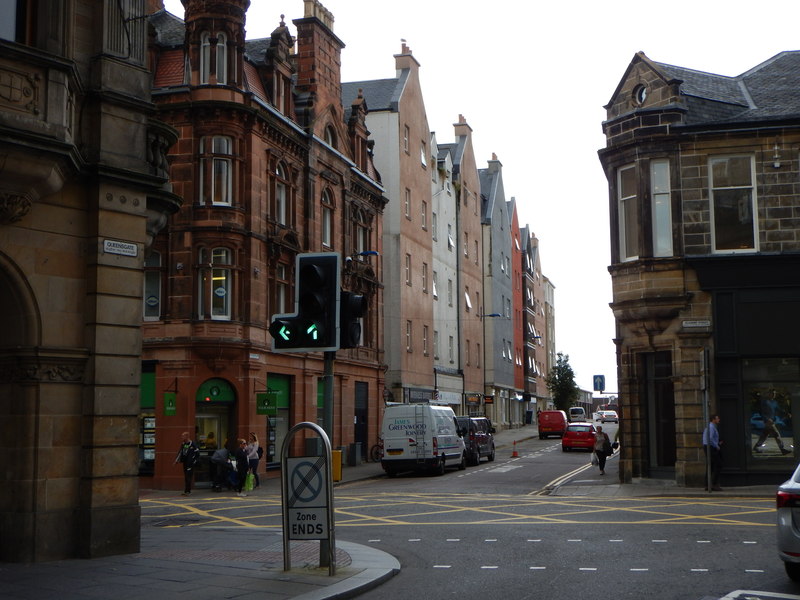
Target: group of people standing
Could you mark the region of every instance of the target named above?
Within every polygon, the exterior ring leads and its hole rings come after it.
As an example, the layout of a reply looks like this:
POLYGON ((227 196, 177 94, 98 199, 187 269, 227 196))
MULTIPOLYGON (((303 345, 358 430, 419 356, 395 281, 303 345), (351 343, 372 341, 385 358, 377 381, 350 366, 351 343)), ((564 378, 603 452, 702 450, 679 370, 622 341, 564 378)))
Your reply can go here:
MULTIPOLYGON (((240 497, 246 497, 245 486, 248 476, 252 474, 254 490, 260 486, 260 479, 258 473, 258 466, 263 452, 256 434, 252 431, 249 435, 249 441, 241 438, 237 439, 234 448, 227 440, 224 446, 214 451, 210 460, 210 474, 214 491, 221 491, 223 486, 234 489, 240 497), (235 477, 230 476, 235 462, 235 477)), ((200 451, 195 441, 191 439, 189 432, 183 432, 181 444, 174 464, 181 462, 184 474, 184 496, 191 494, 191 489, 194 476, 194 470, 199 460, 200 451)))

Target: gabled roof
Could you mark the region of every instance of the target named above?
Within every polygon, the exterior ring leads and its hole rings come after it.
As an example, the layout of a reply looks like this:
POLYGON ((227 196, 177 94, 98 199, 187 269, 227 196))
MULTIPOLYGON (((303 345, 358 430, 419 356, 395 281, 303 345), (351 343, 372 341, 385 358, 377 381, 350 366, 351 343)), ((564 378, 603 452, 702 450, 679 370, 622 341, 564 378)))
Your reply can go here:
POLYGON ((362 96, 366 101, 370 112, 390 111, 394 112, 398 110, 400 97, 407 77, 386 79, 370 80, 342 83, 341 94, 343 107, 348 110, 358 96, 359 90, 362 90, 362 96))
POLYGON ((648 64, 667 82, 677 82, 687 110, 685 124, 724 123, 734 123, 800 116, 800 95, 797 91, 800 86, 800 51, 784 51, 741 74, 733 77, 704 72, 650 60, 641 52, 636 54, 614 95, 616 96, 635 63, 641 60, 648 64))

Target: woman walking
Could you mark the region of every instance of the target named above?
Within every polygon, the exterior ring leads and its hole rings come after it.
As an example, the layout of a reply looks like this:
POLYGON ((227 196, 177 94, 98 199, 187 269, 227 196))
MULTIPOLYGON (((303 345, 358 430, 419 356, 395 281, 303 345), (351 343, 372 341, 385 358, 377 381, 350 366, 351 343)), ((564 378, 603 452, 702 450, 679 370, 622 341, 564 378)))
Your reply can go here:
POLYGON ((594 451, 597 457, 601 475, 605 475, 605 470, 606 458, 612 453, 610 440, 607 434, 603 432, 601 426, 597 426, 596 437, 594 451))
POLYGON ((260 483, 258 473, 257 473, 259 461, 259 455, 258 451, 259 447, 259 442, 255 433, 251 432, 249 435, 249 442, 247 446, 248 465, 250 470, 254 476, 254 482, 253 489, 259 488, 260 483))

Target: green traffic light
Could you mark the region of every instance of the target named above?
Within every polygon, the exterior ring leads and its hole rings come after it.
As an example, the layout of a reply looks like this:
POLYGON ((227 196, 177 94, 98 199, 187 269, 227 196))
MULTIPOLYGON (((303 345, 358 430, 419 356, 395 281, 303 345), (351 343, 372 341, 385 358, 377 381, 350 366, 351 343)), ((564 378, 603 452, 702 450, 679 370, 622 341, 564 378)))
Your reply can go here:
POLYGON ((315 341, 319 339, 319 335, 320 333, 316 323, 311 323, 306 330, 306 334, 313 340, 315 341))
POLYGON ((289 341, 291 338, 291 331, 286 325, 282 325, 279 331, 279 334, 285 341, 289 341))

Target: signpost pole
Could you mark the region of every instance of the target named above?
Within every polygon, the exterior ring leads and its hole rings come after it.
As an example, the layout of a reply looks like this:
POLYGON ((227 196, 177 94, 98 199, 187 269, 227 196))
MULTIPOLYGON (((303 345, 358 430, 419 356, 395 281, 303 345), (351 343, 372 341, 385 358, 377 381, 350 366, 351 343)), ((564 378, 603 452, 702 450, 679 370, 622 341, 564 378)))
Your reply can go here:
POLYGON ((324 430, 315 423, 301 422, 290 429, 283 443, 281 454, 281 491, 283 515, 283 531, 284 571, 291 571, 291 554, 290 539, 320 539, 320 566, 328 566, 330 576, 335 575, 335 538, 332 473, 331 464, 332 454, 330 441, 324 430), (323 441, 323 450, 321 456, 288 457, 292 438, 301 429, 313 429, 323 441))

